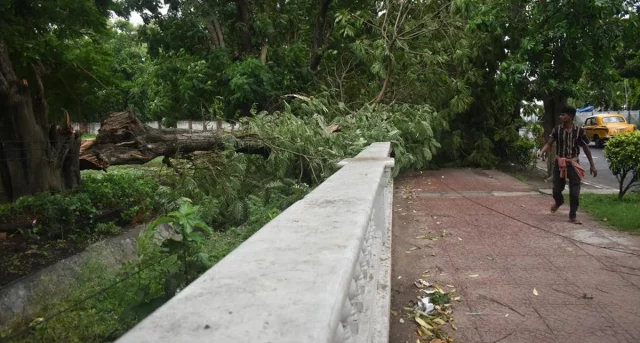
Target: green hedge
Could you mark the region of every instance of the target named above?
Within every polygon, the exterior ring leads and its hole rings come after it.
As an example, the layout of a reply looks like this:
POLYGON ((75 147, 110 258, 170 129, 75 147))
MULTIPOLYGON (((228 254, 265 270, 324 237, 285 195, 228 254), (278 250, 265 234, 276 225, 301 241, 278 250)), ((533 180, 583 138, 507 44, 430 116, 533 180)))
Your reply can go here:
POLYGON ((93 234, 101 219, 108 219, 123 224, 129 223, 133 220, 143 220, 150 214, 162 206, 162 201, 167 195, 153 178, 129 173, 117 172, 100 175, 83 175, 83 184, 80 188, 72 192, 62 193, 43 193, 32 196, 25 196, 10 204, 4 204, 0 206, 0 218, 4 217, 5 221, 14 218, 30 219, 31 223, 30 227, 21 229, 22 233, 34 237, 51 239, 68 238, 76 240, 81 240, 93 234))

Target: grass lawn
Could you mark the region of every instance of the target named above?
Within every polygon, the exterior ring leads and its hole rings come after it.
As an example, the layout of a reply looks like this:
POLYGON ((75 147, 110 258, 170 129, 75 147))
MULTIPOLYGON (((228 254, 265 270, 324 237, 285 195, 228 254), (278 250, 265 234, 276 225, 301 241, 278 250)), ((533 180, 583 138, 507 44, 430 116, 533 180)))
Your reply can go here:
POLYGON ((624 197, 622 201, 618 200, 617 195, 582 194, 580 198, 580 208, 597 219, 604 222, 606 217, 606 223, 620 230, 640 234, 640 193, 627 193, 624 197))

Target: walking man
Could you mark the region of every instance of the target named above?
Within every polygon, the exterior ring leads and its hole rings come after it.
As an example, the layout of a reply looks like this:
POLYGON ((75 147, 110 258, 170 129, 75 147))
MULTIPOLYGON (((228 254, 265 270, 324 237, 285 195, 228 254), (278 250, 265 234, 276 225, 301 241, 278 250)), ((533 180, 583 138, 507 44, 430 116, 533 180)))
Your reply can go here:
POLYGON ((551 148, 554 142, 556 143, 556 158, 553 164, 553 196, 555 203, 551 208, 552 213, 557 211, 560 206, 565 202, 562 194, 568 178, 569 184, 569 193, 570 203, 569 222, 576 224, 582 224, 576 219, 576 214, 579 204, 579 198, 582 178, 583 180, 585 173, 584 168, 579 164, 580 148, 582 146, 590 164, 590 172, 595 178, 597 175, 597 171, 594 165, 591 152, 588 146, 589 140, 583 128, 579 126, 575 125, 574 121, 576 113, 576 109, 572 107, 565 107, 560 114, 560 120, 561 124, 553 129, 548 141, 539 154, 541 155, 547 153, 551 148))

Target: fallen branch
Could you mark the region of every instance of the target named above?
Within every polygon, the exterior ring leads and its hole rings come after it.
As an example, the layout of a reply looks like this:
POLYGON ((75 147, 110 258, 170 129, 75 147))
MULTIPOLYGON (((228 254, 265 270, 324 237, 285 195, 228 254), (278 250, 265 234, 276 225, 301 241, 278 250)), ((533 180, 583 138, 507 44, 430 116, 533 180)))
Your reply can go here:
POLYGON ((232 146, 237 153, 256 154, 269 158, 272 149, 264 144, 260 138, 253 135, 237 135, 212 131, 194 132, 184 129, 155 129, 143 123, 134 115, 131 110, 123 112, 113 113, 101 123, 101 127, 95 140, 86 142, 82 146, 80 153, 80 169, 90 169, 105 170, 112 165, 137 164, 144 164, 159 156, 170 157, 201 151, 223 150, 226 146, 232 146))

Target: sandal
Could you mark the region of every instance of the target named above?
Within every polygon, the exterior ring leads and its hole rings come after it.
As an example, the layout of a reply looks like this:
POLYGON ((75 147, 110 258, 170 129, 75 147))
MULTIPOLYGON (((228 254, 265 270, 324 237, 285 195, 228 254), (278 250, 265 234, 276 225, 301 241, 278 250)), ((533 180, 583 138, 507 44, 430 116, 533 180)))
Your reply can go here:
POLYGON ((554 204, 550 209, 551 213, 555 213, 559 208, 561 205, 554 204))
POLYGON ((582 225, 582 222, 581 222, 575 218, 571 218, 569 219, 569 223, 571 223, 577 225, 582 225))

